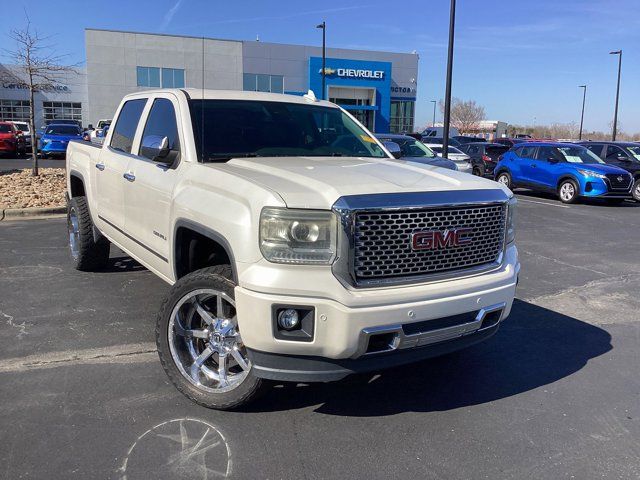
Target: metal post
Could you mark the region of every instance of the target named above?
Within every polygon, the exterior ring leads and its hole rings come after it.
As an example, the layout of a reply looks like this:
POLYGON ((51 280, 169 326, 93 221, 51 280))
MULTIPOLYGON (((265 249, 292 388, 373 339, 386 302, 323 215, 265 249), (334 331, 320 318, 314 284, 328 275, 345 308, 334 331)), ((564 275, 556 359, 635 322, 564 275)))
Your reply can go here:
POLYGON ((451 96, 452 75, 454 40, 455 14, 456 0, 451 0, 450 13, 449 38, 448 52, 447 69, 446 83, 445 104, 443 124, 443 157, 448 159, 449 130, 450 124, 451 96))
POLYGON ((622 50, 610 52, 610 54, 619 55, 618 75, 617 80, 617 87, 615 105, 612 136, 612 141, 616 141, 617 131, 617 124, 618 112, 619 98, 620 84, 621 74, 621 70, 622 50))
POLYGON ((585 106, 586 97, 587 85, 580 85, 579 88, 583 88, 583 96, 582 109, 580 125, 579 136, 579 140, 582 140, 583 126, 583 125, 585 106))
POLYGON ((438 103, 434 100, 431 101, 432 104, 433 102, 433 116, 432 127, 435 127, 436 113, 436 103, 438 103))
POLYGON ((326 83, 326 75, 325 71, 326 67, 326 22, 324 21, 316 27, 322 29, 322 86, 321 99, 323 100, 325 99, 326 83))

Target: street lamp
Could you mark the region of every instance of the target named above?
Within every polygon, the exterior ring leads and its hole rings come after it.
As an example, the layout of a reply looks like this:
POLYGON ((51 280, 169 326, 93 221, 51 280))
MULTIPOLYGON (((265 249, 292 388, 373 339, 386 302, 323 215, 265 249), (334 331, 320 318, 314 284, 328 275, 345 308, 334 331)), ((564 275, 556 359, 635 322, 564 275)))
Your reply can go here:
POLYGON ((326 66, 326 23, 324 20, 322 23, 316 26, 316 28, 322 29, 322 88, 321 99, 324 100, 325 98, 326 80, 325 76, 326 76, 325 70, 326 66))
POLYGON ((580 126, 579 135, 579 140, 582 140, 583 125, 585 106, 587 86, 588 85, 580 85, 579 88, 583 88, 583 96, 582 109, 580 126))
POLYGON ((431 103, 433 103, 433 116, 432 127, 435 127, 436 113, 436 100, 432 100, 431 103))
POLYGON ((613 51, 609 53, 612 55, 619 55, 618 73, 617 82, 617 87, 615 105, 612 136, 612 141, 616 141, 617 129, 617 121, 618 113, 619 97, 620 83, 621 71, 622 49, 617 51, 613 51))
POLYGON ((448 159, 449 130, 450 124, 451 96, 452 72, 453 60, 454 38, 455 16, 456 0, 451 0, 450 11, 449 39, 448 50, 447 71, 446 82, 445 103, 443 125, 443 157, 448 159))

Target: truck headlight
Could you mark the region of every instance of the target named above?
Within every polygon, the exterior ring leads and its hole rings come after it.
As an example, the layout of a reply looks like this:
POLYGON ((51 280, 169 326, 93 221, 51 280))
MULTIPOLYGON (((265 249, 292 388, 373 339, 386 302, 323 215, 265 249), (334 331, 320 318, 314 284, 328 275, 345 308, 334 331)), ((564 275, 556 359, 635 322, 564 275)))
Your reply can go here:
POLYGON ((263 209, 260 218, 260 249, 265 259, 275 263, 300 264, 320 264, 327 265, 332 263, 336 255, 337 220, 334 214, 328 211, 268 207, 263 209))
POLYGON ((506 240, 507 244, 512 244, 515 240, 515 217, 517 201, 515 197, 511 197, 509 201, 507 206, 506 227, 506 240))

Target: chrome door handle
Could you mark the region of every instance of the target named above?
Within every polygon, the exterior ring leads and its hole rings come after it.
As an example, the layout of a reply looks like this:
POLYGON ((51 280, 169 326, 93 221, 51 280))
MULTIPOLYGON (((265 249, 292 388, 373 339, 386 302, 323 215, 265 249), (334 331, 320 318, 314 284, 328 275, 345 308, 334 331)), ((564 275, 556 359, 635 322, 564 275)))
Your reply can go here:
POLYGON ((126 173, 122 175, 127 181, 131 182, 135 181, 135 175, 134 175, 130 173, 126 173))
POLYGON ((95 166, 98 170, 103 171, 105 168, 105 164, 101 163, 97 163, 96 165, 95 163, 95 166))

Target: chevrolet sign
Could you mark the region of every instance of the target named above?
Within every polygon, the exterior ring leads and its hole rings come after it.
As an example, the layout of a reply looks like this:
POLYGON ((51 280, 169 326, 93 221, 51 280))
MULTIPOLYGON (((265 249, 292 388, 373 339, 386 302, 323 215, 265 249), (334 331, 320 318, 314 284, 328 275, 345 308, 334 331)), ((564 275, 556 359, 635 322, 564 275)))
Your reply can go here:
MULTIPOLYGON (((329 76, 334 74, 338 77, 345 78, 354 78, 377 79, 383 79, 385 71, 380 70, 370 70, 360 69, 340 68, 334 69, 327 67, 325 69, 325 75, 329 76)), ((319 71, 320 74, 322 74, 322 67, 319 71)))

